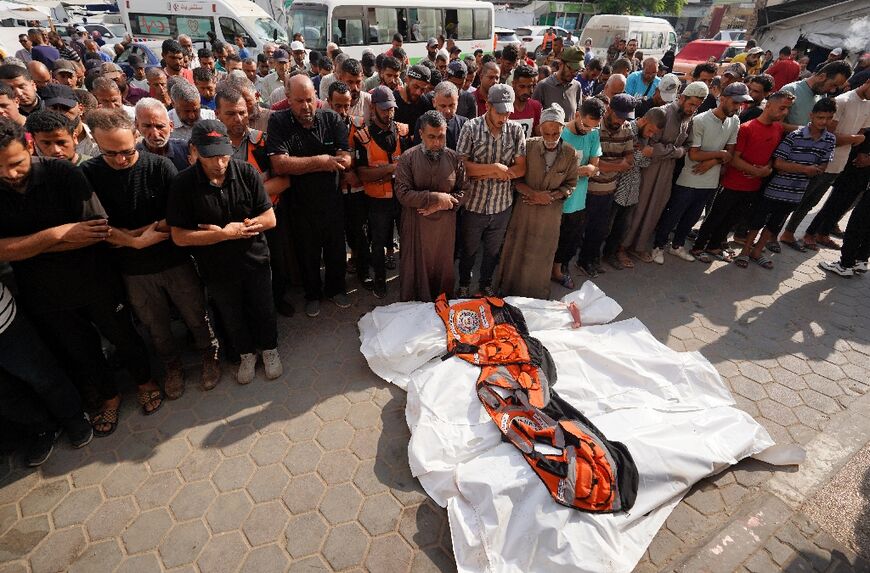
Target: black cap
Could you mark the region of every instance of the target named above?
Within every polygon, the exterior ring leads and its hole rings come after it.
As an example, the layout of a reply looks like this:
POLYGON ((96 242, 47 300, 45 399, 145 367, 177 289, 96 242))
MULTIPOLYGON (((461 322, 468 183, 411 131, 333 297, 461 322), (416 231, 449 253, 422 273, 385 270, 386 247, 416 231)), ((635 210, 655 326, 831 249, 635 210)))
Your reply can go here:
POLYGON ((425 66, 421 65, 414 65, 409 68, 407 72, 407 77, 424 81, 429 82, 431 78, 431 70, 425 66))
POLYGON ((225 125, 217 120, 201 120, 193 126, 189 142, 194 145, 198 153, 204 157, 224 156, 229 156, 233 154, 233 149, 225 125))
POLYGON ((288 63, 289 61, 289 56, 288 52, 282 49, 278 49, 273 52, 273 60, 277 62, 288 63))
POLYGON ((69 86, 62 84, 50 83, 38 90, 38 94, 43 100, 46 106, 62 105, 68 108, 72 108, 78 105, 78 101, 73 90, 69 86))
POLYGON ((459 78, 465 78, 467 74, 467 67, 464 62, 458 60, 448 63, 448 75, 452 77, 459 78))
POLYGON ((610 107, 619 118, 624 119, 634 119, 635 115, 634 111, 637 103, 635 99, 630 95, 623 92, 612 97, 610 101, 610 107))

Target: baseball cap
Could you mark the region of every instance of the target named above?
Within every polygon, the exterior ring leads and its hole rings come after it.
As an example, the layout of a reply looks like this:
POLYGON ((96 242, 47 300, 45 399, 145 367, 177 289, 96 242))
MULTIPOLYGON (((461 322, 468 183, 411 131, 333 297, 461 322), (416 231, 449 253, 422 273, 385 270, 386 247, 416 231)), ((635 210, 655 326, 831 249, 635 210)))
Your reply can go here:
POLYGON ((634 119, 635 115, 634 111, 637 101, 630 95, 623 92, 612 97, 610 101, 610 108, 620 119, 634 119))
POLYGON ((746 69, 744 65, 740 62, 736 62, 730 65, 723 73, 723 75, 728 74, 742 79, 746 73, 746 69))
POLYGON ((75 75, 76 73, 76 69, 73 63, 70 61, 62 59, 58 59, 54 61, 53 67, 53 71, 58 73, 61 72, 66 72, 75 75))
POLYGON ((233 149, 226 128, 223 123, 217 120, 201 120, 193 126, 189 142, 194 145, 198 153, 205 157, 210 157, 226 155, 228 156, 233 154, 233 149))
POLYGON ((435 38, 429 38, 427 42, 426 47, 429 48, 438 46, 438 40, 435 38))
POLYGON ((676 98, 681 82, 677 76, 673 74, 665 74, 661 79, 658 88, 661 99, 666 102, 673 102, 676 98))
POLYGON ((78 32, 83 32, 87 33, 87 29, 83 26, 79 25, 75 27, 75 31, 78 32))
POLYGON ((495 84, 489 88, 487 96, 487 101, 494 110, 498 113, 513 113, 514 109, 513 103, 515 96, 514 91, 512 87, 504 84, 495 84))
POLYGON ((832 49, 830 53, 836 56, 841 56, 843 51, 842 48, 837 47, 837 48, 832 49))
POLYGON ((380 85, 373 89, 371 93, 371 98, 372 104, 377 106, 380 109, 384 110, 397 107, 397 105, 393 91, 384 85, 380 85))
POLYGON ((755 47, 748 50, 747 54, 750 55, 761 54, 765 51, 761 48, 759 47, 755 47))
POLYGON ((462 53, 462 49, 458 46, 455 46, 455 45, 449 50, 450 54, 460 54, 462 53))
POLYGON ((707 97, 709 91, 708 86, 703 82, 697 81, 688 84, 685 88, 681 94, 686 97, 695 97, 703 99, 707 97))
POLYGON ((569 46, 562 51, 559 58, 563 63, 574 64, 578 64, 585 61, 585 52, 576 46, 569 46))
POLYGON ((421 65, 414 65, 409 68, 406 74, 408 78, 421 80, 424 81, 429 82, 431 78, 431 70, 425 66, 421 65))
POLYGON ((47 107, 58 105, 62 105, 69 108, 77 106, 78 102, 73 91, 69 86, 55 83, 49 83, 41 89, 37 91, 47 107))
POLYGON ((722 92, 721 96, 729 97, 736 102, 743 103, 753 101, 749 94, 749 90, 745 83, 739 82, 735 82, 726 86, 722 92))
POLYGON ((104 62, 100 67, 100 75, 103 77, 108 77, 112 78, 119 77, 123 72, 122 68, 116 64, 111 62, 104 62))
POLYGON ((465 78, 468 72, 468 69, 464 62, 457 60, 449 63, 447 68, 449 76, 457 78, 465 78))
POLYGON ((286 50, 280 49, 276 49, 273 53, 273 61, 285 63, 289 62, 289 55, 286 50))
POLYGON ((299 51, 304 51, 305 47, 303 43, 299 41, 293 41, 290 45, 290 50, 294 52, 299 51))

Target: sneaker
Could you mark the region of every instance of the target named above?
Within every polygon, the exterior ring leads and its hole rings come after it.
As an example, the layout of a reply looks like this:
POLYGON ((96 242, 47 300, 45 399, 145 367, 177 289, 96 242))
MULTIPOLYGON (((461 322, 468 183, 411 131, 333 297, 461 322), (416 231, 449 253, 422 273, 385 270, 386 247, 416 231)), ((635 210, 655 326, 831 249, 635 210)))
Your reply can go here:
POLYGON ((470 288, 467 286, 460 286, 456 292, 456 299, 465 299, 470 298, 470 288))
POLYGON ((59 429, 54 431, 44 432, 36 435, 27 452, 26 457, 26 462, 29 467, 36 467, 42 465, 50 456, 52 452, 56 441, 61 432, 59 429))
POLYGON ((384 280, 374 280, 372 291, 374 296, 379 299, 385 298, 387 292, 386 281, 384 280))
POLYGON ((279 378, 283 373, 283 367, 277 349, 273 349, 269 350, 262 351, 262 357, 264 365, 265 374, 268 380, 273 380, 279 378))
POLYGON ((495 291, 492 286, 486 286, 481 289, 480 294, 481 296, 486 297, 493 297, 497 296, 495 291))
POLYGON ((596 278, 599 274, 599 273, 595 264, 582 264, 578 266, 584 274, 590 278, 596 278))
POLYGON ((360 282, 362 287, 367 290, 372 290, 374 287, 374 281, 371 276, 367 273, 358 275, 358 279, 360 282))
POLYGON ((349 308, 351 304, 349 297, 344 293, 338 293, 328 299, 333 302, 337 306, 342 309, 349 308))
POLYGON ((693 262, 696 260, 694 256, 687 251, 683 245, 678 248, 670 247, 667 249, 668 254, 675 256, 685 261, 689 262, 693 262))
POLYGON ((663 249, 659 248, 654 248, 652 251, 652 261, 660 265, 664 265, 664 253, 663 249))
POLYGON ((236 377, 238 383, 244 385, 248 384, 253 381, 255 374, 255 370, 257 359, 257 355, 254 353, 248 353, 240 355, 240 363, 236 377))
POLYGON ((211 349, 204 352, 201 363, 201 388, 206 391, 213 389, 219 382, 221 375, 221 371, 220 360, 215 349, 211 349))
POLYGON ((93 430, 88 413, 83 413, 81 417, 66 425, 65 429, 70 442, 73 448, 79 449, 89 444, 94 437, 93 430))
POLYGON ((854 272, 862 274, 868 271, 868 261, 859 261, 851 268, 854 272))
POLYGON ((825 261, 819 263, 819 267, 827 271, 832 272, 842 277, 847 278, 851 278, 854 274, 853 268, 846 268, 842 267, 839 261, 835 262, 829 262, 825 261))
POLYGON ((320 315, 320 300, 308 300, 305 304, 305 314, 309 317, 314 318, 320 315))
POLYGON ((181 360, 176 358, 166 364, 166 375, 164 381, 164 392, 167 398, 174 400, 179 398, 183 395, 185 387, 184 382, 184 372, 181 360))

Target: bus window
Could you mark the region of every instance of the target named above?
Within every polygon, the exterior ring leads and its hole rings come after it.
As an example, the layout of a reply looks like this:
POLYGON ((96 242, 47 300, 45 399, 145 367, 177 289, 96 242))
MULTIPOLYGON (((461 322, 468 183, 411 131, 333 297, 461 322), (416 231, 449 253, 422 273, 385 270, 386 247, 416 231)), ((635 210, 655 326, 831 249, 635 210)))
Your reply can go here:
POLYGON ((339 46, 350 45, 363 45, 365 42, 365 37, 363 33, 363 16, 362 7, 356 6, 336 6, 333 10, 333 39, 339 46))
POLYGON ((256 47, 256 43, 247 32, 244 27, 233 18, 225 17, 220 17, 219 20, 221 31, 226 41, 230 43, 235 44, 236 37, 242 37, 246 47, 256 47))
POLYGON ((165 36, 169 37, 175 34, 172 29, 174 27, 170 22, 170 17, 173 21, 176 17, 150 14, 140 14, 130 13, 131 32, 135 35, 150 36, 165 36))
POLYGON ((446 37, 458 40, 471 40, 473 37, 473 30, 472 9, 446 9, 445 28, 446 37))
POLYGON ((307 48, 314 50, 325 51, 327 44, 327 35, 326 30, 327 14, 326 7, 322 5, 307 5, 294 3, 290 5, 288 16, 288 25, 291 37, 296 33, 302 33, 307 48))
POLYGON ((491 11, 487 9, 474 9, 473 12, 474 16, 473 27, 473 38, 477 40, 484 40, 492 38, 493 31, 491 21, 491 11))
POLYGON ((369 44, 389 44, 392 40, 392 36, 395 31, 399 30, 399 23, 397 9, 393 8, 368 8, 369 44))
POLYGON ((426 41, 430 38, 437 38, 442 32, 442 19, 441 10, 437 9, 419 8, 409 9, 409 17, 411 24, 411 41, 426 41))
MULTIPOLYGON (((180 34, 187 34, 194 42, 199 41, 209 41, 208 33, 213 31, 213 19, 208 17, 177 16, 173 17, 175 20, 175 35, 180 34)), ((255 44, 249 44, 252 46, 255 44)))

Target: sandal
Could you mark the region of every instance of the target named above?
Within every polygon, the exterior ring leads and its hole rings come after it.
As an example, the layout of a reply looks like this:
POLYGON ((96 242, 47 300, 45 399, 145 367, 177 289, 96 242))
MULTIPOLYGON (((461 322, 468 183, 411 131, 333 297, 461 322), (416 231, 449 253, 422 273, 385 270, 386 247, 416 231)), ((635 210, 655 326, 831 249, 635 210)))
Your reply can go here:
POLYGON ((767 243, 765 247, 768 251, 773 253, 778 254, 782 252, 781 246, 778 241, 774 240, 767 243))
POLYGON ((799 240, 788 241, 782 240, 781 243, 799 252, 803 253, 807 252, 807 247, 799 240))
POLYGON ((630 251, 629 254, 633 256, 642 262, 647 263, 652 263, 653 259, 650 252, 642 252, 630 251))
POLYGON ((723 249, 719 251, 708 251, 707 255, 708 254, 717 260, 729 263, 733 261, 735 254, 728 249, 723 249))
POLYGON ((619 251, 616 256, 623 268, 628 269, 633 269, 635 265, 629 256, 623 251, 619 251))
POLYGON ((105 437, 111 435, 116 429, 118 425, 118 418, 119 410, 116 408, 108 408, 94 415, 91 420, 91 424, 93 428, 94 435, 98 437, 105 437), (96 426, 109 425, 109 430, 98 430, 96 426))
POLYGON ((816 244, 820 245, 827 248, 834 250, 840 250, 841 247, 840 244, 833 240, 829 237, 825 236, 821 236, 816 238, 816 244))
POLYGON ((817 252, 819 251, 819 246, 817 243, 813 242, 809 242, 803 241, 803 245, 806 251, 807 250, 817 252))
POLYGON ((772 270, 774 265, 773 261, 763 255, 757 258, 751 257, 748 257, 754 262, 763 268, 768 270, 772 270))
POLYGON ((747 268, 749 264, 750 257, 746 255, 739 255, 734 259, 734 263, 740 268, 747 268))
POLYGON ((572 277, 568 274, 563 274, 560 278, 551 277, 551 281, 555 282, 568 289, 574 289, 575 287, 572 277))
POLYGON ((143 415, 148 416, 154 414, 163 406, 164 396, 161 390, 158 389, 154 390, 137 390, 137 399, 141 406, 143 415), (145 407, 149 405, 153 406, 150 410, 145 407), (156 402, 159 401, 155 408, 153 403, 156 402))

